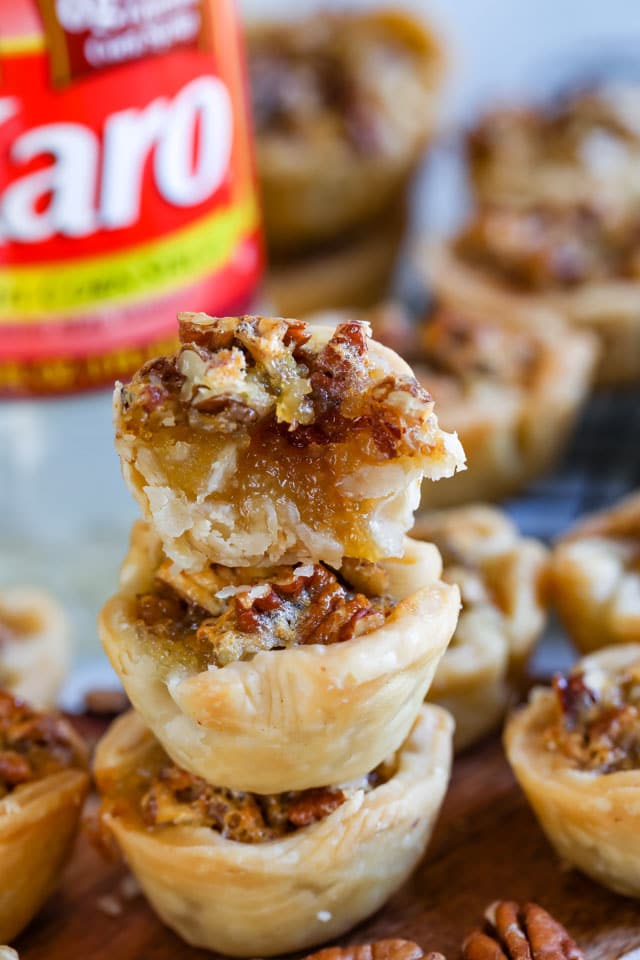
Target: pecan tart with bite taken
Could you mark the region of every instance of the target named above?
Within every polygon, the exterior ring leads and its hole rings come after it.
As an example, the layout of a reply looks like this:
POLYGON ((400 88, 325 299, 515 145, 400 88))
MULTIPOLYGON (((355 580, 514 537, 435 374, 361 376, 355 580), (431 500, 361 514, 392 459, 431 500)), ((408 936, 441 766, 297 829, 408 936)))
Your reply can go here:
POLYGON ((547 552, 539 541, 521 537, 508 516, 494 507, 475 505, 421 515, 411 535, 434 543, 441 553, 444 566, 442 579, 459 587, 462 600, 462 609, 453 638, 440 662, 427 698, 448 709, 456 721, 454 744, 457 750, 470 746, 497 726, 504 716, 510 702, 517 697, 529 656, 546 623, 545 594, 547 552))
POLYGON ((270 956, 300 950, 339 935, 378 909, 408 876, 424 852, 447 785, 450 770, 452 722, 445 710, 423 705, 405 743, 388 761, 363 777, 336 786, 259 795, 216 787, 173 765, 134 712, 117 719, 97 748, 94 774, 103 798, 101 817, 105 829, 112 833, 149 901, 162 920, 190 944, 234 956, 270 956))
POLYGON ((10 942, 30 921, 56 887, 61 872, 71 852, 89 783, 86 748, 71 726, 59 715, 38 712, 8 692, 0 690, 0 942, 10 942))
POLYGON ((554 689, 537 689, 532 693, 529 704, 511 716, 504 733, 507 757, 549 840, 563 859, 616 892, 640 898, 640 643, 608 647, 581 660, 567 677, 559 676, 554 679, 554 689))
POLYGON ((554 550, 550 569, 554 605, 565 628, 579 649, 586 653, 612 644, 640 642, 640 493, 635 493, 614 506, 582 521, 558 542, 554 550))
POLYGON ((371 561, 402 554, 403 536, 410 527, 423 476, 438 480, 463 467, 464 455, 457 437, 439 430, 432 399, 397 354, 371 340, 366 323, 350 322, 331 328, 308 327, 304 322, 260 317, 210 318, 203 314, 181 314, 178 355, 145 363, 127 386, 118 385, 115 398, 116 444, 128 485, 161 538, 168 557, 182 570, 199 570, 212 562, 229 566, 275 565, 308 560, 340 566, 344 556, 371 561))
POLYGON ((63 611, 51 596, 45 592, 31 587, 8 587, 0 590, 0 686, 40 708, 54 706, 67 669, 69 653, 68 624, 63 611))
POLYGON ((403 558, 376 562, 347 560, 337 572, 323 563, 297 563, 270 568, 228 567, 212 564, 197 573, 178 571, 163 553, 161 542, 150 526, 141 521, 134 525, 129 553, 123 564, 120 590, 105 606, 99 618, 100 639, 134 706, 175 762, 212 783, 263 793, 322 786, 363 775, 399 747, 407 735, 456 624, 459 606, 459 588, 440 581, 441 559, 435 546, 406 539, 403 558))
POLYGON ((405 12, 381 9, 373 11, 327 12, 280 22, 257 22, 247 27, 248 61, 259 175, 268 248, 277 257, 315 248, 388 215, 403 197, 409 178, 419 162, 435 124, 436 105, 443 69, 443 57, 438 43, 422 20, 405 12))

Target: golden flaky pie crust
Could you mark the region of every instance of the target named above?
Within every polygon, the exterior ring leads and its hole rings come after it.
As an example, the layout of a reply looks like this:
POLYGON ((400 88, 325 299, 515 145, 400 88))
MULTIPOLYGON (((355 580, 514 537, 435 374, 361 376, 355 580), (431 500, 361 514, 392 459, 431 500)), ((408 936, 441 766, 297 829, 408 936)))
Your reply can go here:
POLYGON ((458 589, 437 579, 441 564, 431 545, 408 542, 404 560, 391 561, 392 588, 400 601, 382 627, 356 638, 330 645, 314 644, 258 653, 251 659, 198 673, 177 669, 169 675, 148 650, 136 627, 136 596, 150 589, 161 554, 160 542, 148 526, 141 522, 134 525, 130 549, 122 567, 120 591, 104 606, 98 621, 102 643, 132 702, 175 763, 213 783, 239 790, 270 793, 336 784, 366 774, 397 749, 407 735, 456 625, 460 602, 458 589))
POLYGON ((565 628, 579 649, 586 653, 612 644, 640 642, 640 493, 635 493, 613 507, 585 519, 559 541, 554 550, 551 565, 551 583, 554 605, 565 628))
POLYGON ((372 115, 374 136, 379 143, 356 149, 330 119, 321 124, 315 121, 293 132, 256 127, 256 152, 268 246, 279 255, 316 247, 378 218, 402 196, 408 180, 435 129, 437 104, 443 71, 443 56, 439 43, 422 20, 400 10, 382 10, 306 18, 299 22, 250 24, 247 35, 249 64, 272 43, 290 45, 302 51, 342 48, 352 70, 362 67, 361 58, 369 59, 361 109, 372 115), (398 76, 397 58, 386 65, 384 59, 366 52, 369 43, 407 50, 414 61, 409 76, 398 76), (407 108, 401 115, 396 107, 400 98, 407 108))
MULTIPOLYGON (((549 840, 563 859, 614 891, 640 898, 640 770, 628 770, 606 774, 576 769, 565 756, 545 748, 543 736, 556 714, 556 694, 548 689, 536 689, 531 695, 529 704, 513 714, 506 726, 504 740, 508 759, 549 840)), ((581 660, 574 669, 588 673, 615 672, 640 661, 640 644, 608 648, 581 660)))
MULTIPOLYGON (((421 372, 419 359, 415 366, 416 374, 424 386, 433 392, 441 426, 447 430, 454 424, 467 458, 467 470, 442 484, 423 484, 422 508, 432 509, 476 501, 501 499, 518 491, 552 467, 564 448, 590 390, 596 354, 594 337, 548 323, 541 318, 541 323, 515 326, 514 336, 529 336, 535 357, 533 371, 525 381, 502 380, 498 372, 479 373, 462 380, 447 372, 430 377, 428 368, 421 372)), ((444 304, 458 308, 465 325, 502 330, 507 337, 511 328, 499 311, 483 310, 481 302, 456 302, 454 298, 444 304)))
POLYGON ((357 791, 324 819, 281 840, 254 844, 231 842, 210 829, 173 826, 152 831, 109 810, 108 799, 111 787, 141 763, 153 740, 140 719, 132 712, 116 721, 98 747, 94 771, 100 791, 107 797, 104 821, 113 834, 149 900, 161 919, 190 944, 234 956, 271 956, 306 948, 340 935, 379 908, 407 877, 424 853, 448 783, 451 760, 452 719, 443 709, 424 705, 397 757, 397 771, 387 782, 368 793, 357 791))
POLYGON ((31 587, 8 587, 0 590, 0 686, 39 708, 52 707, 55 703, 67 671, 69 658, 68 624, 63 610, 49 594, 31 587))
MULTIPOLYGON (((62 870, 72 851, 83 805, 89 786, 89 776, 83 769, 67 769, 16 788, 0 801, 0 942, 11 942, 30 921, 56 887, 62 870)), ((86 748, 79 738, 73 737, 79 756, 86 756, 86 748)))
POLYGON ((640 283, 632 280, 616 280, 588 282, 572 290, 541 293, 522 293, 512 290, 485 270, 465 262, 455 251, 450 242, 429 245, 425 255, 426 269, 432 288, 445 301, 483 311, 488 315, 525 325, 539 331, 557 328, 558 321, 568 322, 573 329, 597 338, 600 349, 595 381, 600 385, 620 385, 634 383, 640 378, 640 283))
POLYGON ((471 745, 497 726, 517 694, 528 658, 546 623, 545 586, 547 551, 537 540, 520 536, 516 527, 502 511, 485 505, 473 505, 424 515, 418 518, 411 536, 431 541, 442 549, 445 557, 444 576, 461 586, 463 606, 453 638, 439 665, 428 695, 429 700, 450 710, 456 722, 454 742, 457 751, 471 745), (455 560, 448 561, 447 548, 456 554, 455 560), (465 591, 466 572, 473 580, 465 591))

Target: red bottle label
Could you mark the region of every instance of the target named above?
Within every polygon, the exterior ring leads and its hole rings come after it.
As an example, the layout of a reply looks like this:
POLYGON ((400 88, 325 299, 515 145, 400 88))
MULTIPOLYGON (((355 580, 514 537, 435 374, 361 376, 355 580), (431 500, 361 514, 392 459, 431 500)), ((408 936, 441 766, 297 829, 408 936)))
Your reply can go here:
POLYGON ((20 0, 6 25, 0 12, 0 392, 61 392, 102 383, 130 373, 145 358, 171 346, 177 309, 203 309, 219 315, 244 309, 258 280, 261 264, 257 206, 251 156, 240 39, 232 0, 103 0, 91 4, 80 0, 20 0))

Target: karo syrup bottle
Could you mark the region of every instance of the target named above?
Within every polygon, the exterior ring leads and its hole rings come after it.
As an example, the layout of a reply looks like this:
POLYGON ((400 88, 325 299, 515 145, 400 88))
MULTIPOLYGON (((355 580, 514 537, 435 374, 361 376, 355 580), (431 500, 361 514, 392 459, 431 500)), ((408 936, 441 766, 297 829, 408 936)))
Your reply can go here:
POLYGON ((247 313, 261 275, 261 244, 246 97, 242 44, 233 0, 13 0, 0 6, 0 583, 21 582, 49 587, 72 607, 82 653, 96 648, 94 615, 107 584, 113 581, 132 514, 113 451, 110 399, 113 380, 125 378, 147 358, 174 349, 177 310, 200 310, 217 315, 247 313))

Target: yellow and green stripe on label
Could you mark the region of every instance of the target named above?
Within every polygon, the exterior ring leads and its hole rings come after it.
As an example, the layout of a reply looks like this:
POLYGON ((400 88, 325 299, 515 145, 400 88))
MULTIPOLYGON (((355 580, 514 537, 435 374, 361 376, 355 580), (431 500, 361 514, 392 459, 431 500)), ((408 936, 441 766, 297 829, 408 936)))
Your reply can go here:
POLYGON ((254 196, 223 210, 218 209, 197 221, 166 236, 119 253, 103 253, 89 258, 38 265, 12 266, 0 270, 0 324, 47 320, 58 321, 61 315, 70 315, 105 303, 140 299, 152 293, 157 295, 193 282, 222 267, 231 257, 239 241, 258 226, 258 213, 254 196))

